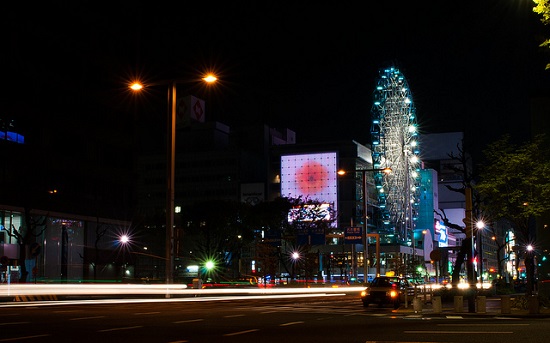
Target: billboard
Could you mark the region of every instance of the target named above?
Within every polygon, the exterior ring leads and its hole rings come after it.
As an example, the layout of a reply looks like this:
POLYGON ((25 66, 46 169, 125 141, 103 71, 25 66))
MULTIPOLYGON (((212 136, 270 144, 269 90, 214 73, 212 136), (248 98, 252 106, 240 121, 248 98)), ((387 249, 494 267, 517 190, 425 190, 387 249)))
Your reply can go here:
POLYGON ((195 97, 190 95, 177 99, 176 108, 176 116, 177 122, 176 124, 177 128, 188 127, 191 123, 191 121, 205 122, 205 104, 204 100, 195 97))
POLYGON ((295 198, 300 197, 331 204, 332 208, 336 211, 337 197, 337 156, 336 152, 330 152, 326 153, 303 154, 297 155, 285 155, 281 156, 281 195, 295 198))

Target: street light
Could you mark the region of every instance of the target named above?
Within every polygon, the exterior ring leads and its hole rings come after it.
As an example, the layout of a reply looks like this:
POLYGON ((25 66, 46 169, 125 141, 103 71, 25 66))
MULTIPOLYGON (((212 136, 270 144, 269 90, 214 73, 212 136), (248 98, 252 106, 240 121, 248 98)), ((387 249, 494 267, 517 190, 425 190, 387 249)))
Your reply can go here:
MULTIPOLYGON (((367 227, 368 212, 367 214, 368 206, 368 189, 366 179, 366 172, 372 172, 381 171, 389 175, 392 171, 392 169, 388 167, 387 168, 365 169, 358 169, 353 171, 357 173, 361 173, 362 177, 363 208, 363 232, 362 236, 363 252, 363 264, 364 282, 366 282, 368 277, 368 234, 367 227)), ((346 174, 346 170, 339 170, 337 173, 342 176, 346 174)), ((380 273, 380 264, 378 261, 377 266, 377 277, 380 273)))
MULTIPOLYGON (((165 266, 166 280, 167 284, 173 284, 174 254, 174 215, 175 209, 174 205, 175 191, 175 156, 177 101, 176 92, 177 84, 182 81, 174 80, 168 83, 163 83, 164 85, 169 84, 168 94, 169 114, 167 117, 167 131, 168 135, 167 144, 167 181, 166 188, 167 192, 166 205, 166 262, 165 266)), ((212 74, 207 74, 201 79, 207 83, 213 83, 217 81, 217 77, 212 74)), ((140 91, 145 87, 141 83, 135 82, 129 86, 133 91, 140 91)))
POLYGON ((124 234, 119 237, 119 243, 121 244, 122 260, 122 268, 123 266, 122 274, 122 279, 123 281, 127 273, 127 269, 125 259, 125 257, 127 245, 130 241, 130 237, 126 234, 124 234))
POLYGON ((485 227, 485 223, 481 220, 476 223, 476 226, 478 230, 478 236, 477 234, 478 240, 478 248, 479 254, 478 252, 479 258, 478 267, 480 274, 480 283, 482 287, 483 285, 483 258, 482 237, 482 231, 485 227))
POLYGON ((299 252, 296 252, 296 251, 291 254, 292 262, 292 277, 291 281, 294 281, 296 278, 296 266, 297 262, 300 257, 300 256, 299 252))

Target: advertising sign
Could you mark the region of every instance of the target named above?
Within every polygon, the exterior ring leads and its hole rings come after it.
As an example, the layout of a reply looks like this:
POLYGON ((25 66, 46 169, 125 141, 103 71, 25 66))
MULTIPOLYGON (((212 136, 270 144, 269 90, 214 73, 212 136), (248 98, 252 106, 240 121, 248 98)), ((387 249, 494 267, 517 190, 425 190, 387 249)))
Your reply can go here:
POLYGON ((346 227, 344 232, 345 244, 361 244, 363 243, 362 238, 362 227, 357 227, 353 226, 355 227, 346 227))

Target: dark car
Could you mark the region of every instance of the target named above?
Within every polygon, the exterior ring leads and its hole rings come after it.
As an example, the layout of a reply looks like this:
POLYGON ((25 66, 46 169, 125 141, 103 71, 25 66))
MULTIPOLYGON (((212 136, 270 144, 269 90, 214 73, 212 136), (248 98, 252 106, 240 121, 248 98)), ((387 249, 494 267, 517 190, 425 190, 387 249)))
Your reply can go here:
POLYGON ((405 278, 394 276, 396 277, 388 276, 380 276, 374 278, 370 285, 366 289, 361 292, 361 299, 365 307, 369 306, 372 303, 382 306, 386 304, 392 304, 396 310, 402 303, 408 302, 412 302, 414 295, 414 287, 405 278))

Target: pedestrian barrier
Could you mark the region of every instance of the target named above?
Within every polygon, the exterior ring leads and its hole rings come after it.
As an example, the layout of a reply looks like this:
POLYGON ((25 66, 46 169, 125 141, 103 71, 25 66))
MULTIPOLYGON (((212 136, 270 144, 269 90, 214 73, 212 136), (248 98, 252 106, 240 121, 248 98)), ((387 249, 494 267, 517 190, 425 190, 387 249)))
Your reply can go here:
POLYGON ((57 295, 16 295, 14 299, 15 302, 19 302, 38 301, 56 301, 58 300, 57 295))
POLYGON ((477 313, 486 313, 486 296, 477 296, 476 299, 476 303, 477 313))
POLYGON ((417 297, 416 296, 413 300, 413 308, 415 313, 420 313, 422 312, 422 308, 423 304, 421 299, 417 297))
POLYGON ((502 295, 501 298, 501 314, 511 314, 511 297, 508 295, 502 295))
POLYGON ((463 296, 454 296, 454 308, 455 312, 459 313, 463 312, 463 296))
POLYGON ((442 306, 441 297, 439 296, 433 296, 432 299, 432 304, 434 313, 438 314, 442 312, 442 306))
POLYGON ((528 303, 529 313, 532 314, 538 314, 540 310, 539 307, 539 300, 537 296, 535 295, 533 295, 528 298, 528 303))

